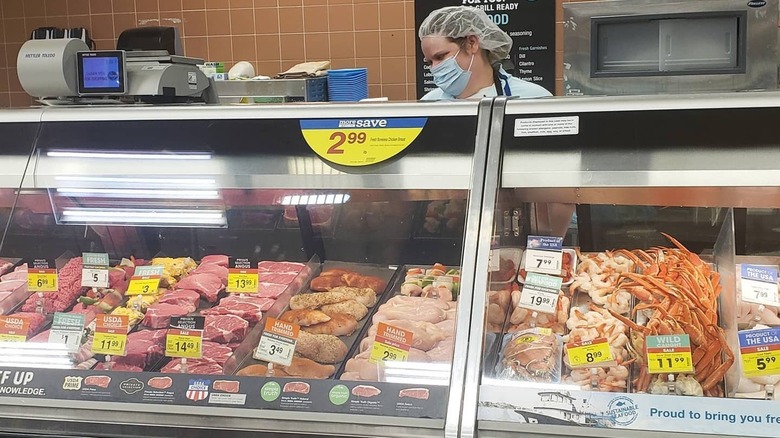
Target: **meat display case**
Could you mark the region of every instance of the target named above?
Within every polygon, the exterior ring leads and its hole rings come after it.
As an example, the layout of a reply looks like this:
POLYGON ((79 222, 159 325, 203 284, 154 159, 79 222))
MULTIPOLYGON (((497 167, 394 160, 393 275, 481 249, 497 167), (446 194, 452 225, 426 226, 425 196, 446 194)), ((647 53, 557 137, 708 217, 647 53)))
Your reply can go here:
POLYGON ((145 107, 101 106, 0 112, 0 143, 3 147, 1 259, 8 261, 0 287, 22 278, 25 288, 0 325, 26 320, 21 332, 4 327, 1 339, 28 341, 0 343, 0 428, 1 432, 90 436, 190 436, 218 432, 222 437, 281 433, 332 436, 452 436, 458 435, 472 297, 491 100, 423 105, 413 104, 145 107), (299 370, 254 359, 268 318, 288 318, 286 310, 299 303, 310 317, 326 315, 328 305, 351 303, 333 311, 348 321, 323 327, 298 339, 299 370), (397 308, 427 308, 432 317, 418 323, 434 335, 421 334, 407 350, 410 360, 371 363, 366 349, 380 321, 416 329, 415 321, 401 321, 397 308), (201 359, 167 359, 173 317, 205 315, 201 359), (223 292, 240 258, 256 268, 261 298, 223 292), (62 351, 64 323, 75 314, 79 341, 70 354, 62 351), (324 290, 341 287, 318 295, 317 312, 308 289, 324 290), (56 281, 55 292, 34 292, 56 281), (98 285, 100 271, 107 275, 106 284, 98 285), (244 311, 226 303, 241 301, 244 311))
POLYGON ((501 126, 500 134, 491 135, 476 272, 474 308, 487 310, 472 314, 464 398, 479 403, 464 403, 461 433, 462 437, 557 436, 623 437, 710 436, 776 436, 778 406, 774 389, 780 370, 768 370, 763 361, 774 362, 777 307, 778 230, 780 137, 772 126, 780 115, 777 92, 704 95, 581 98, 534 101, 496 101, 492 127, 501 126), (752 287, 750 269, 765 272, 766 297, 752 287), (552 268, 538 274, 549 263, 552 268))

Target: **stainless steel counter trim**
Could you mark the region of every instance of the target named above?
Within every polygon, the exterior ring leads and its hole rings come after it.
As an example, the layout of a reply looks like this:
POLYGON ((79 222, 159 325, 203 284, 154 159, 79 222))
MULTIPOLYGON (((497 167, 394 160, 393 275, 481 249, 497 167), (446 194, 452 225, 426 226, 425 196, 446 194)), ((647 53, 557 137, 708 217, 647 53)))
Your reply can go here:
POLYGON ((483 209, 480 221, 479 235, 475 253, 476 257, 473 286, 474 291, 471 303, 471 314, 466 365, 460 438, 473 438, 476 433, 476 422, 484 337, 486 293, 485 287, 488 283, 488 270, 490 246, 493 229, 493 221, 501 170, 501 137, 506 99, 502 97, 494 101, 490 126, 490 137, 487 157, 482 205, 483 209))
POLYGON ((20 418, 94 422, 98 418, 110 418, 111 424, 134 424, 165 427, 175 426, 214 429, 255 430, 343 435, 350 429, 358 436, 391 436, 396 437, 419 436, 440 436, 443 420, 402 418, 404 426, 398 426, 399 417, 391 417, 314 413, 187 406, 164 406, 165 413, 161 413, 162 406, 156 405, 101 402, 6 398, 0 398, 0 418, 20 418), (111 412, 110 417, 105 416, 106 412, 111 412), (376 433, 390 431, 395 433, 376 433))
POLYGON ((673 438, 680 437, 703 438, 724 438, 724 435, 697 434, 689 434, 640 430, 593 428, 566 426, 522 424, 510 422, 479 421, 479 438, 511 438, 520 435, 525 438, 549 438, 553 437, 590 438, 623 438, 627 436, 640 436, 644 438, 673 438))
POLYGON ((227 105, 211 106, 201 105, 179 106, 121 106, 91 107, 46 108, 43 112, 42 121, 47 122, 76 121, 117 121, 150 120, 255 119, 297 119, 320 118, 393 117, 473 116, 477 114, 479 102, 474 101, 454 101, 423 103, 412 102, 402 103, 374 103, 332 104, 320 103, 276 105, 227 105))
POLYGON ((471 305, 474 296, 479 295, 474 281, 477 258, 475 250, 478 246, 480 236, 481 218, 483 211, 483 196, 485 179, 486 159, 488 155, 488 143, 491 130, 491 99, 482 99, 480 105, 475 142, 475 149, 471 174, 470 191, 467 209, 467 216, 461 273, 461 286, 457 311, 456 332, 447 411, 444 436, 448 438, 458 438, 461 421, 462 406, 469 404, 469 399, 464 396, 464 387, 468 384, 466 380, 467 352, 472 348, 469 339, 469 322, 474 309, 471 305))
MULTIPOLYGON (((506 110, 506 116, 539 114, 608 112, 654 110, 707 109, 746 108, 763 108, 780 106, 780 92, 772 91, 770 92, 753 92, 698 94, 625 96, 563 97, 538 99, 508 100, 506 110)), ((514 125, 510 124, 507 129, 512 129, 514 125)))
POLYGON ((504 188, 549 188, 572 187, 634 187, 638 188, 659 187, 758 187, 766 186, 773 187, 780 186, 780 170, 763 170, 752 172, 745 170, 732 171, 716 170, 690 170, 686 171, 604 171, 596 172, 586 171, 562 173, 558 174, 547 172, 517 172, 505 173, 502 182, 504 188))

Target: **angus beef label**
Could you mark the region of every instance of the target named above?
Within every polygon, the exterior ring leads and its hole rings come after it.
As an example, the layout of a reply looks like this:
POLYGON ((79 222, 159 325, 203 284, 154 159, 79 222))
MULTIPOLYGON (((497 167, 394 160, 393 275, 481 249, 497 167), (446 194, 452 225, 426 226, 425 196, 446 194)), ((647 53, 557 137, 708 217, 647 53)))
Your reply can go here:
POLYGON ((54 400, 72 400, 171 405, 224 407, 329 413, 362 414, 405 417, 443 419, 446 407, 447 387, 426 385, 328 380, 290 379, 220 375, 200 375, 114 372, 110 371, 0 369, 0 397, 43 398, 54 400))
POLYGON ((415 12, 416 73, 417 94, 419 98, 435 88, 429 66, 425 65, 417 34, 423 20, 434 10, 448 6, 470 6, 481 9, 503 30, 509 34, 514 42, 508 58, 509 63, 513 68, 505 67, 510 74, 520 78, 540 85, 552 93, 555 92, 555 0, 415 0, 415 12))

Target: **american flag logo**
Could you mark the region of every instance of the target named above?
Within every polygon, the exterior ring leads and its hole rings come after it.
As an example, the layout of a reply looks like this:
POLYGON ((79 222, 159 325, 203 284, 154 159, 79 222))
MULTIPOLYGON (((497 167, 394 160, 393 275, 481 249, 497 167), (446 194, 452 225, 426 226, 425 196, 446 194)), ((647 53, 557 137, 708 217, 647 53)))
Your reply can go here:
POLYGON ((209 392, 208 391, 211 381, 209 380, 189 380, 189 384, 188 389, 186 392, 186 398, 190 400, 197 401, 195 402, 205 400, 208 396, 209 392))

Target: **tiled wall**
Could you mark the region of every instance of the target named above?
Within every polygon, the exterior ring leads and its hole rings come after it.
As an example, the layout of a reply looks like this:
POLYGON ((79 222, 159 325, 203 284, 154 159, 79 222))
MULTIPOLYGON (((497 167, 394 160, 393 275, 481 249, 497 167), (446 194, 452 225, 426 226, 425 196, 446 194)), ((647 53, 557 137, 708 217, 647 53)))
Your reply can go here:
MULTIPOLYGON (((334 68, 367 67, 369 72, 369 87, 371 97, 386 96, 393 100, 415 99, 415 67, 414 0, 0 0, 0 107, 29 105, 32 101, 23 91, 16 75, 16 57, 20 47, 33 29, 45 26, 88 28, 100 49, 112 49, 122 29, 146 25, 176 26, 180 28, 186 55, 232 64, 240 60, 251 61, 259 74, 273 75, 303 61, 331 59, 334 68)), ((562 18, 560 3, 569 0, 555 0, 558 4, 559 38, 562 18)), ((559 40, 557 51, 562 60, 562 46, 559 40)), ((562 88, 558 71, 558 88, 562 88)))

